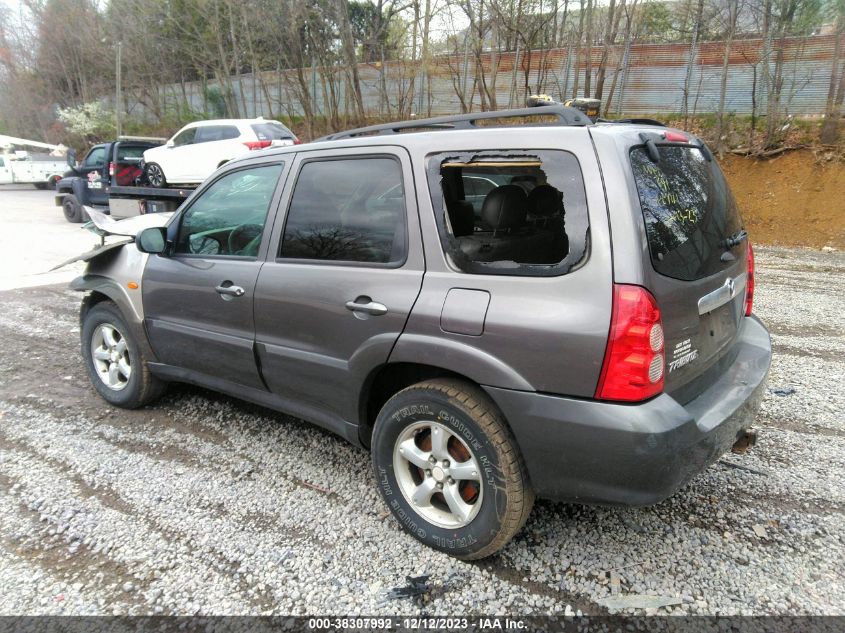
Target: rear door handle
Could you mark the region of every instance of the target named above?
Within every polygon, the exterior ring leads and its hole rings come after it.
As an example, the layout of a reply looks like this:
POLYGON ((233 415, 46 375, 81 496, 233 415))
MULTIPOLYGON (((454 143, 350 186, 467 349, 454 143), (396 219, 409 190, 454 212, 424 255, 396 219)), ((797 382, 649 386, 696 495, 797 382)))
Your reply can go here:
POLYGON ((345 307, 352 312, 358 312, 376 316, 387 314, 388 308, 383 304, 374 302, 368 297, 359 297, 354 301, 350 301, 346 302, 345 307))
POLYGON ((242 287, 230 284, 232 282, 225 282, 215 288, 216 292, 223 296, 234 297, 240 297, 244 295, 245 291, 242 287))

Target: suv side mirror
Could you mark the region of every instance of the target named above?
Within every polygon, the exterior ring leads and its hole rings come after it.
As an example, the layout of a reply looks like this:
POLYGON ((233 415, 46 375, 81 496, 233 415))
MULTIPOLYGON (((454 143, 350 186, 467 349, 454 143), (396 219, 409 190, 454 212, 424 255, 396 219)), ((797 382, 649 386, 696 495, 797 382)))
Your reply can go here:
POLYGON ((67 163, 71 168, 76 167, 77 161, 77 154, 76 150, 72 149, 68 149, 66 157, 67 163))
POLYGON ((138 250, 145 253, 154 254, 161 254, 165 252, 167 245, 166 235, 167 231, 166 227, 149 227, 138 233, 135 240, 138 250))
POLYGON ((173 148, 175 145, 174 141, 171 139, 172 140, 168 140, 165 145, 169 148, 173 148))

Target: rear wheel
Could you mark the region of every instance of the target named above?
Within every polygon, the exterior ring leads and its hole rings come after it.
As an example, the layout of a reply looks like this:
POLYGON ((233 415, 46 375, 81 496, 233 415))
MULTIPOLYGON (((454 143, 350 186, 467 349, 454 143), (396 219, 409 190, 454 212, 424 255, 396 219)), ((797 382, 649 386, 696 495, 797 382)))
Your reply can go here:
POLYGON ((167 181, 162 168, 156 163, 148 163, 143 170, 148 183, 153 187, 158 188, 162 188, 167 186, 167 181))
POLYGON ((64 215, 67 221, 73 223, 80 223, 84 221, 87 215, 75 196, 71 194, 66 194, 63 199, 62 204, 64 215))
POLYGON ((160 396, 164 389, 164 383, 151 374, 138 344, 116 305, 108 301, 95 304, 84 316, 81 337, 83 359, 92 384, 99 394, 111 404, 125 408, 136 408, 147 404, 160 396))
POLYGON ((405 530, 421 542, 462 559, 479 559, 491 555, 506 545, 525 523, 533 505, 534 498, 518 448, 503 418, 495 405, 480 388, 458 380, 442 379, 418 383, 396 394, 384 405, 377 419, 372 440, 372 458, 380 492, 394 516, 405 530))

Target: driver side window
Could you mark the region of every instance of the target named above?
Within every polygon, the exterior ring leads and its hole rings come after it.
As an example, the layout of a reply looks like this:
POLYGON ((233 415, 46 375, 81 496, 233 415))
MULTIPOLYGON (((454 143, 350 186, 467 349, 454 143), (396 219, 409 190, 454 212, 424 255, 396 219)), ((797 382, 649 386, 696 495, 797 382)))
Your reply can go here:
POLYGON ((105 157, 106 153, 105 147, 96 147, 91 149, 84 161, 84 166, 96 166, 103 165, 105 161, 105 157))
POLYGON ((270 202, 283 168, 282 163, 234 171, 217 180, 201 193, 182 216, 175 252, 184 255, 257 257, 270 202))
POLYGON ((173 141, 173 145, 177 147, 193 143, 197 132, 197 128, 189 128, 184 130, 174 137, 173 141))

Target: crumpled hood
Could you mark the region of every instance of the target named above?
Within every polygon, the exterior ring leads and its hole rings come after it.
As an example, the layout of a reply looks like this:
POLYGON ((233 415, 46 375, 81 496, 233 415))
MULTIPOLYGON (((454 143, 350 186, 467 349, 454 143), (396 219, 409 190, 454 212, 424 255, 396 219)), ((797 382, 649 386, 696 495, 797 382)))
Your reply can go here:
POLYGON ((165 226, 174 213, 152 213, 119 220, 114 219, 104 213, 87 206, 83 207, 97 230, 93 231, 103 235, 114 235, 134 237, 141 231, 147 228, 165 226))
POLYGON ((106 244, 102 243, 90 250, 60 263, 50 270, 53 271, 78 261, 89 262, 108 253, 112 253, 125 245, 134 243, 135 236, 141 231, 147 228, 166 225, 174 213, 162 213, 148 214, 120 220, 116 220, 105 214, 90 207, 86 206, 84 208, 90 219, 83 227, 102 237, 109 235, 121 236, 129 238, 106 244))

